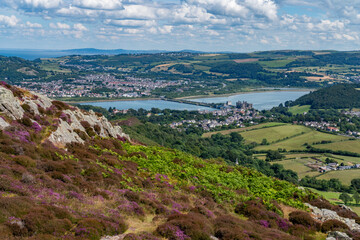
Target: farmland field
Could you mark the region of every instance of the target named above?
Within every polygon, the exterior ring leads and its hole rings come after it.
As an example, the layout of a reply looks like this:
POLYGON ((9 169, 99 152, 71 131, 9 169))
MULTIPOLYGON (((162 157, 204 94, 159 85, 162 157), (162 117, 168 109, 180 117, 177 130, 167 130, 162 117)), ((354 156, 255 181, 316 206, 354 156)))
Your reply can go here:
POLYGON ((271 143, 275 141, 278 141, 285 138, 304 133, 312 131, 311 130, 311 129, 303 126, 297 125, 292 125, 288 124, 286 125, 273 127, 254 130, 245 132, 241 134, 244 138, 245 138, 246 142, 252 142, 261 143, 262 139, 267 139, 268 142, 271 143))
POLYGON ((290 107, 289 110, 292 114, 296 115, 297 114, 303 114, 304 112, 308 112, 310 109, 310 105, 305 105, 301 106, 297 105, 297 106, 290 107))
POLYGON ((351 169, 353 170, 335 171, 331 171, 324 174, 318 177, 318 179, 323 179, 328 180, 332 178, 336 178, 340 180, 343 184, 348 185, 350 185, 352 179, 356 178, 360 178, 360 169, 351 169))
POLYGON ((309 167, 306 166, 307 163, 314 162, 314 160, 308 159, 293 159, 289 160, 286 160, 275 162, 272 163, 277 163, 283 165, 285 169, 289 169, 294 171, 298 173, 299 178, 302 178, 306 176, 315 176, 319 175, 319 172, 313 170, 309 167))
POLYGON ((278 126, 287 125, 283 123, 273 122, 268 122, 270 123, 266 123, 252 126, 249 127, 239 128, 227 130, 212 132, 210 132, 203 134, 203 137, 212 137, 210 136, 219 133, 225 135, 229 134, 233 132, 242 132, 257 129, 264 128, 268 128, 278 126))
POLYGON ((351 152, 360 153, 360 141, 352 140, 350 141, 345 141, 333 143, 326 144, 316 145, 316 148, 327 149, 331 149, 336 151, 338 150, 347 151, 351 152))
MULTIPOLYGON (((314 130, 310 130, 312 131, 306 133, 283 141, 268 145, 260 146, 256 147, 255 150, 276 150, 280 148, 288 150, 305 150, 306 148, 305 143, 312 144, 316 142, 327 141, 331 141, 336 142, 343 141, 349 139, 349 137, 342 136, 325 133, 314 130)), ((316 147, 320 146, 321 145, 316 145, 316 147)))

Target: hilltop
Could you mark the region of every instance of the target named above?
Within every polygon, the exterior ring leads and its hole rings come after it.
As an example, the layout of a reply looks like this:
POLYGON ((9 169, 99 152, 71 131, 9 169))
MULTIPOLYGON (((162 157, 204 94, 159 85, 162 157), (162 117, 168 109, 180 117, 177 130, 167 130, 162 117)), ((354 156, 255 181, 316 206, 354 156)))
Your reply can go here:
POLYGON ((339 109, 356 108, 360 108, 360 84, 338 84, 333 86, 317 90, 301 97, 295 101, 290 103, 291 106, 302 105, 300 106, 309 105, 313 109, 339 109))
POLYGON ((0 137, 0 238, 5 239, 109 239, 105 235, 114 236, 118 239, 259 239, 324 239, 328 230, 341 229, 355 239, 359 239, 355 230, 360 227, 354 221, 346 218, 358 219, 356 214, 347 209, 334 206, 323 200, 319 199, 312 193, 288 182, 269 177, 248 168, 228 165, 221 158, 205 160, 180 151, 159 146, 146 146, 133 143, 130 137, 123 133, 121 128, 113 125, 101 115, 81 110, 58 101, 53 101, 45 97, 2 83, 0 87, 1 130, 0 137), (331 209, 332 216, 349 224, 320 217, 314 220, 306 211, 306 202, 318 207, 331 209))

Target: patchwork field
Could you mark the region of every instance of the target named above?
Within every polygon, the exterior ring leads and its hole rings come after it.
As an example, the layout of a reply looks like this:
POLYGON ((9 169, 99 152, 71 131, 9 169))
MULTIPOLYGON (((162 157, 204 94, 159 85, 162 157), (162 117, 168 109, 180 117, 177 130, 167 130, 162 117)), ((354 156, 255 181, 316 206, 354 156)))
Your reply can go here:
POLYGON ((316 176, 320 174, 318 171, 315 171, 306 165, 306 164, 315 162, 311 159, 309 158, 303 159, 297 158, 299 159, 293 159, 280 161, 274 162, 272 163, 277 163, 283 165, 285 169, 289 169, 294 171, 298 173, 299 178, 302 178, 306 176, 316 176))
POLYGON ((298 114, 303 114, 304 112, 308 112, 310 109, 310 105, 305 105, 301 106, 297 105, 298 106, 294 106, 289 109, 290 112, 295 115, 298 114))
POLYGON ((203 137, 211 137, 211 135, 217 134, 219 133, 225 135, 229 134, 233 132, 243 132, 252 130, 256 129, 267 128, 278 126, 282 126, 287 124, 284 123, 272 122, 268 123, 265 123, 248 127, 242 128, 233 129, 220 131, 212 132, 208 132, 203 134, 203 137))
POLYGON ((331 171, 324 174, 318 177, 318 179, 323 179, 328 180, 332 178, 336 178, 340 180, 343 184, 348 185, 350 185, 352 179, 356 178, 360 178, 360 169, 351 169, 353 170, 335 171, 331 171))
POLYGON ((345 141, 332 143, 326 144, 316 145, 316 148, 327 149, 331 149, 337 151, 341 151, 339 150, 346 151, 360 153, 360 141, 355 140, 351 140, 349 141, 345 141))
POLYGON ((260 129, 249 131, 247 131, 241 134, 246 140, 246 142, 250 143, 251 142, 261 143, 262 139, 266 139, 268 143, 270 143, 278 141, 286 138, 290 138, 297 135, 306 133, 311 131, 311 129, 303 126, 297 125, 292 125, 288 124, 286 125, 278 126, 260 129))
MULTIPOLYGON (((310 131, 304 134, 282 141, 273 144, 261 146, 256 147, 255 150, 276 150, 280 148, 285 149, 288 151, 291 150, 305 150, 306 148, 305 144, 308 143, 308 144, 312 144, 317 142, 326 141, 338 142, 342 141, 347 140, 350 138, 348 137, 331 134, 320 132, 315 130, 311 130, 309 127, 310 131)), ((320 145, 316 145, 316 147, 322 146, 320 145)), ((289 137, 291 136, 289 133, 289 137)), ((266 136, 263 137, 266 138, 266 136)))

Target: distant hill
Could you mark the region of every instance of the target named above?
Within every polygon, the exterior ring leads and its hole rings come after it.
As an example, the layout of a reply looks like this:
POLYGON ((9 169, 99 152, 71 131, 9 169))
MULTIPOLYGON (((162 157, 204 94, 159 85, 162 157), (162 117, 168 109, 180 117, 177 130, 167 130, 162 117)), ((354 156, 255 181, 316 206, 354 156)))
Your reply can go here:
POLYGON ((301 97, 295 101, 289 104, 293 106, 298 105, 310 105, 312 109, 327 109, 332 108, 336 109, 351 108, 360 108, 360 84, 338 84, 333 86, 317 90, 301 97))

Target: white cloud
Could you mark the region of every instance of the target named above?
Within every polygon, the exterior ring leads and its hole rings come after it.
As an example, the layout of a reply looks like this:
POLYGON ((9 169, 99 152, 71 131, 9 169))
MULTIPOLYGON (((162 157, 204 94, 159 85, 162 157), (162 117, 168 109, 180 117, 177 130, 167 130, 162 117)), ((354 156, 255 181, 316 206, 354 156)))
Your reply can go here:
POLYGON ((50 23, 49 26, 54 29, 69 29, 71 28, 70 25, 63 23, 58 22, 56 23, 50 23))
POLYGON ((225 24, 226 20, 222 18, 218 18, 214 15, 207 12, 204 8, 193 5, 188 4, 184 4, 180 7, 182 8, 176 9, 172 14, 172 20, 178 23, 197 23, 210 24, 208 23, 215 24, 225 24))
POLYGON ((19 22, 20 21, 16 16, 12 15, 10 16, 0 15, 0 25, 4 25, 10 27, 15 27, 19 22))
POLYGON ((32 28, 42 28, 43 26, 41 24, 37 23, 32 23, 28 21, 27 20, 26 25, 27 27, 32 28))
POLYGON ((107 10, 122 9, 123 6, 122 1, 123 0, 76 0, 72 3, 76 6, 81 7, 79 8, 96 9, 103 9, 107 10))
POLYGON ((247 7, 255 11, 255 13, 266 16, 268 18, 272 20, 276 20, 277 18, 277 6, 274 1, 270 0, 245 0, 245 3, 247 7))
POLYGON ((88 30, 83 24, 79 23, 75 24, 74 24, 73 28, 78 31, 88 31, 88 30))
POLYGON ((59 7, 62 3, 62 0, 4 0, 1 4, 12 7, 12 8, 19 9, 29 10, 30 11, 32 9, 50 9, 59 7))
POLYGON ((118 26, 131 27, 149 27, 157 25, 155 24, 157 23, 153 20, 111 20, 109 19, 105 21, 105 23, 114 25, 118 26))

